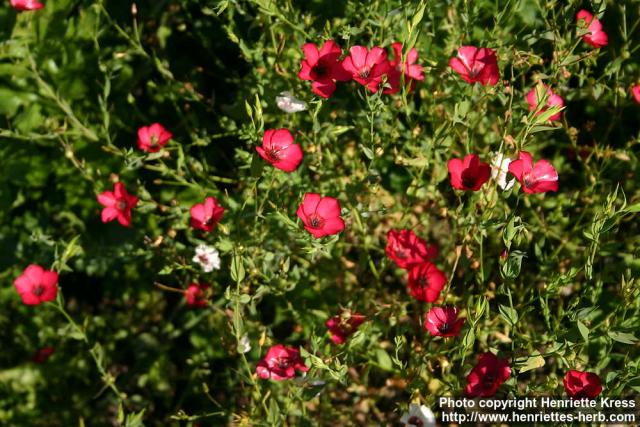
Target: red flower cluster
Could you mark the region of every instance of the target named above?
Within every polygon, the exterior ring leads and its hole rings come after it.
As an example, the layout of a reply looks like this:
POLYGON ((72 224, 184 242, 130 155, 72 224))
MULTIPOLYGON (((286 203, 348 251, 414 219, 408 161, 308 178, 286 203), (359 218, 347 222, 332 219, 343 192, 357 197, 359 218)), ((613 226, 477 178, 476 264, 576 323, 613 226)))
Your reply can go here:
POLYGON ((33 11, 38 10, 44 8, 44 4, 36 0, 11 0, 10 3, 12 7, 19 11, 33 11))
POLYGON ((139 128, 137 144, 140 150, 152 153, 157 152, 166 145, 168 141, 173 137, 172 133, 168 131, 159 123, 153 123, 152 125, 139 128))
POLYGON ((563 379, 563 382, 566 393, 570 397, 574 399, 590 398, 592 399, 596 397, 601 393, 603 389, 601 381, 597 374, 589 372, 582 372, 575 370, 569 370, 563 379))
POLYGON ((97 199, 99 203, 105 206, 101 214, 101 218, 103 223, 109 222, 117 219, 120 224, 126 227, 130 226, 131 222, 131 211, 137 204, 139 200, 136 196, 133 196, 128 193, 123 183, 117 182, 114 186, 114 192, 106 191, 98 195, 97 199))
POLYGON ((453 337, 458 336, 466 318, 458 318, 458 309, 450 306, 445 306, 443 307, 433 307, 425 316, 425 320, 424 327, 429 331, 432 336, 453 337))
POLYGON ((204 202, 193 205, 190 210, 191 218, 191 224, 192 228, 208 232, 213 231, 222 218, 224 214, 225 209, 220 205, 215 197, 207 197, 204 202))
POLYGON ((305 193, 302 204, 299 205, 296 214, 302 221, 306 230, 313 235, 314 238, 318 238, 339 233, 343 230, 345 226, 344 221, 341 217, 341 211, 339 202, 335 198, 329 197, 322 197, 318 194, 314 193, 305 193))
POLYGON ((255 147, 260 156, 276 168, 288 172, 292 172, 296 170, 302 161, 303 157, 303 152, 300 145, 294 143, 294 138, 290 131, 286 129, 270 129, 264 132, 262 147, 255 147))
POLYGON ((511 369, 507 360, 499 358, 492 353, 486 352, 481 355, 476 365, 467 377, 467 385, 465 391, 468 397, 489 397, 494 395, 502 384, 510 377, 511 369))
POLYGON ((353 313, 347 310, 344 310, 339 314, 329 319, 325 324, 329 330, 330 335, 333 342, 338 345, 345 343, 347 338, 357 331, 358 327, 366 320, 365 316, 359 313, 353 313))
POLYGON ((456 57, 450 59, 449 66, 464 80, 469 84, 480 83, 484 86, 488 85, 495 86, 500 78, 496 55, 494 50, 489 48, 479 48, 472 46, 463 46, 458 49, 456 57))
POLYGON ((30 264, 19 277, 14 280, 14 284, 25 305, 38 305, 44 302, 52 301, 56 298, 58 287, 58 273, 44 269, 40 266, 35 264, 30 264))
POLYGON ((184 293, 187 305, 193 308, 202 308, 207 306, 207 293, 210 287, 208 284, 191 283, 188 287, 184 293))
POLYGON ((262 379, 271 379, 277 381, 288 379, 295 377, 296 371, 307 372, 309 368, 304 363, 301 357, 298 349, 277 344, 271 347, 263 359, 257 364, 256 371, 257 375, 262 379))
POLYGON ((582 39, 588 44, 596 48, 600 48, 606 46, 608 43, 608 35, 603 30, 602 23, 589 12, 583 9, 578 12, 577 19, 580 27, 588 29, 588 34, 583 35, 582 39))
POLYGON ((415 48, 410 49, 406 56, 405 61, 401 63, 402 53, 402 43, 394 42, 391 46, 395 57, 389 61, 387 52, 384 48, 376 46, 370 49, 360 45, 352 46, 349 50, 349 54, 341 61, 342 49, 332 40, 327 40, 320 49, 312 43, 306 43, 303 47, 304 58, 301 62, 301 69, 297 76, 303 80, 312 81, 312 92, 324 98, 329 98, 336 89, 336 82, 353 80, 366 87, 372 92, 378 92, 384 78, 389 86, 384 88, 384 93, 397 93, 400 89, 403 75, 405 84, 414 85, 416 80, 424 80, 422 65, 417 64, 418 54, 415 48))

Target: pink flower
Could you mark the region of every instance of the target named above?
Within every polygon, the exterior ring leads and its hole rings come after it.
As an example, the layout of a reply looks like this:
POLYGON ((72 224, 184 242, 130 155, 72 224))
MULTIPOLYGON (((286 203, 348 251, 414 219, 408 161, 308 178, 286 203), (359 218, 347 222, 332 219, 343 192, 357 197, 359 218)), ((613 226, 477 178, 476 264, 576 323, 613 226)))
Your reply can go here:
POLYGON ((409 50, 405 58, 405 62, 401 64, 400 62, 402 57, 402 44, 398 42, 395 42, 390 45, 394 53, 394 58, 389 61, 389 66, 388 79, 391 87, 384 90, 384 93, 392 94, 396 93, 400 90, 401 76, 404 75, 404 82, 409 85, 409 91, 415 86, 415 80, 424 81, 423 67, 416 63, 418 59, 418 51, 414 48, 409 50))
POLYGON ((443 272, 438 269, 435 265, 429 262, 416 265, 410 269, 408 279, 408 286, 410 295, 417 300, 431 303, 437 300, 447 281, 446 277, 443 272))
POLYGON ((202 308, 207 306, 207 293, 210 287, 208 284, 191 283, 187 289, 184 293, 187 305, 191 306, 193 308, 202 308))
POLYGON ((427 242, 417 236, 412 230, 403 229, 401 230, 390 230, 387 234, 387 243, 385 249, 387 256, 396 263, 399 268, 408 269, 418 264, 427 262, 434 259, 438 256, 438 248, 434 245, 428 245, 427 242))
POLYGON ((58 273, 53 271, 45 270, 40 266, 35 264, 31 264, 25 269, 21 275, 14 280, 14 284, 25 305, 37 305, 41 303, 51 301, 56 298, 58 287, 58 273))
POLYGON ((584 28, 586 27, 589 32, 582 37, 586 43, 596 48, 600 48, 606 46, 608 43, 608 36, 603 30, 601 22, 585 9, 579 11, 577 15, 578 25, 584 28))
POLYGON ((303 372, 307 372, 309 368, 305 365, 297 348, 287 347, 279 344, 271 347, 264 358, 257 364, 256 371, 257 375, 262 379, 271 379, 277 381, 288 379, 295 377, 296 370, 303 372))
POLYGON ((631 88, 631 92, 634 99, 635 99, 636 103, 640 104, 640 84, 636 84, 631 88))
POLYGON ((130 226, 131 222, 131 211, 138 203, 138 197, 128 194, 125 187, 120 181, 114 184, 114 192, 106 191, 98 195, 97 198, 98 202, 104 206, 101 215, 102 222, 106 223, 111 221, 117 219, 120 224, 126 227, 130 226))
POLYGON ((460 75, 462 79, 471 84, 478 82, 484 85, 496 85, 500 77, 495 50, 488 48, 478 48, 471 46, 463 46, 458 49, 457 57, 451 58, 449 62, 449 66, 460 75))
POLYGON ((34 355, 32 359, 34 363, 38 364, 42 364, 43 363, 55 352, 55 347, 46 346, 38 349, 34 355))
POLYGON ((372 92, 377 92, 383 76, 389 71, 390 67, 387 57, 387 53, 382 47, 374 47, 369 51, 366 47, 360 46, 354 46, 350 48, 350 53, 342 62, 344 69, 349 73, 355 81, 368 88, 372 92))
POLYGON ((341 48, 332 40, 327 40, 319 50, 313 43, 307 43, 303 46, 303 50, 305 57, 301 63, 301 69, 298 74, 298 77, 303 80, 312 81, 312 91, 316 94, 324 98, 329 98, 336 89, 335 81, 347 81, 351 79, 350 73, 345 72, 339 59, 342 53, 341 48))
POLYGON ((302 220, 305 229, 316 238, 339 233, 345 228, 344 220, 340 217, 340 206, 337 199, 330 197, 322 197, 318 194, 314 193, 305 193, 303 201, 299 206, 296 213, 298 217, 302 220))
MULTIPOLYGON (((529 111, 533 111, 536 110, 544 97, 544 93, 546 89, 546 106, 543 106, 536 114, 540 114, 548 110, 548 107, 556 106, 562 107, 564 106, 564 102, 563 98, 556 94, 546 85, 533 87, 526 95, 526 100, 529 106, 529 111)), ((555 121, 560 119, 562 112, 550 116, 549 121, 555 121)))
POLYGON ((557 172, 551 164, 546 160, 539 160, 534 166, 531 154, 522 150, 519 154, 519 159, 512 161, 509 165, 509 171, 521 185, 524 192, 531 194, 558 190, 558 176, 557 172))
POLYGON ((172 138, 172 133, 168 131, 159 123, 154 123, 149 126, 144 126, 138 129, 138 137, 137 144, 139 149, 150 153, 157 152, 166 145, 168 141, 172 138))
POLYGON ((193 205, 190 209, 191 217, 191 225, 193 228, 209 232, 213 231, 223 216, 225 209, 219 205, 218 200, 214 197, 207 197, 204 202, 193 205))
POLYGON ((44 4, 36 0, 11 0, 10 3, 16 10, 21 11, 33 11, 38 10, 44 8, 44 4))
POLYGON ((294 138, 290 131, 286 129, 270 129, 264 132, 262 147, 255 147, 260 156, 275 167, 286 172, 293 172, 301 164, 303 157, 303 152, 300 146, 294 143, 294 138))
POLYGON ((463 160, 456 158, 449 160, 448 165, 449 174, 452 187, 456 189, 463 190, 478 191, 483 184, 491 177, 491 169, 490 165, 481 161, 478 155, 474 154, 468 154, 463 160))
POLYGON ((600 378, 597 374, 589 372, 582 372, 575 370, 569 370, 563 379, 564 388, 568 396, 575 399, 589 398, 592 399, 598 396, 602 392, 603 388, 600 378))
POLYGON ((499 358, 492 353, 486 352, 481 355, 477 364, 467 377, 467 385, 465 391, 468 397, 491 397, 497 392, 501 384, 505 382, 510 377, 511 371, 508 361, 504 359, 499 358))
POLYGON ((451 306, 444 306, 442 307, 434 307, 426 314, 425 319, 424 327, 429 331, 432 336, 453 337, 458 336, 466 318, 458 318, 458 309, 451 306))
POLYGON ((343 344, 347 338, 357 331, 358 327, 366 320, 365 316, 359 313, 353 313, 348 310, 346 310, 341 313, 331 318, 325 323, 331 335, 331 340, 337 345, 343 344))

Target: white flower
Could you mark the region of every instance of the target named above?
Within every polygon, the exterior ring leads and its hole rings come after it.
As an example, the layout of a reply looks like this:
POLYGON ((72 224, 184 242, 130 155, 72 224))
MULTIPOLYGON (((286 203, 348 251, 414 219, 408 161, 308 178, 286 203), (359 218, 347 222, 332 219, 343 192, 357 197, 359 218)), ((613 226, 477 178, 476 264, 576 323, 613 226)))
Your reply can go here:
POLYGON ((195 255, 192 260, 192 261, 200 265, 204 272, 210 272, 216 269, 220 269, 221 261, 220 262, 219 252, 213 247, 208 246, 203 244, 196 246, 195 255))
POLYGON ((423 405, 410 404, 409 411, 403 415, 400 421, 404 426, 421 427, 435 427, 436 423, 434 414, 429 408, 423 405))
POLYGON ((508 169, 511 159, 506 157, 501 153, 495 153, 492 158, 491 163, 491 175, 501 189, 506 191, 512 188, 516 179, 513 178, 507 182, 508 169))
POLYGON ((247 334, 244 334, 240 339, 238 343, 237 348, 238 353, 242 354, 246 353, 250 351, 252 347, 251 346, 250 341, 247 334))
POLYGON ((284 91, 279 94, 279 96, 276 96, 276 103, 279 108, 284 111, 288 113, 293 113, 302 111, 306 110, 306 103, 303 101, 294 97, 290 92, 284 91))

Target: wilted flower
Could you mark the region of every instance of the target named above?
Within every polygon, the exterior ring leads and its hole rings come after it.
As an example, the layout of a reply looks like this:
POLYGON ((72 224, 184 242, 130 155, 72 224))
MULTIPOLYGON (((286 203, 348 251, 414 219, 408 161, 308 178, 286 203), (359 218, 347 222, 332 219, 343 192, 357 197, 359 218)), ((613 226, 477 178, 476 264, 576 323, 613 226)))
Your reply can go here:
POLYGON ((456 307, 448 306, 443 307, 432 307, 425 317, 424 327, 429 331, 432 336, 453 337, 458 336, 466 318, 458 318, 458 310, 456 307))
POLYGON ((377 92, 383 77, 390 69, 390 65, 387 58, 387 51, 380 47, 374 47, 370 50, 363 46, 356 45, 350 48, 350 53, 342 62, 344 68, 351 76, 355 81, 366 87, 372 92, 377 92))
POLYGON ((218 204, 218 200, 214 197, 207 197, 203 203, 195 204, 190 208, 191 220, 191 226, 195 229, 211 232, 217 225, 222 218, 224 213, 224 208, 218 204))
POLYGON ((290 131, 286 129, 269 129, 264 133, 262 146, 256 147, 256 150, 262 158, 269 162, 275 167, 286 172, 293 172, 301 164, 303 157, 303 152, 300 145, 294 143, 294 138, 290 131))
POLYGON ((220 269, 221 262, 218 251, 214 247, 208 246, 204 244, 201 244, 196 247, 195 254, 192 261, 199 264, 202 268, 204 272, 209 272, 220 269))
POLYGON ((319 50, 313 43, 307 43, 303 46, 303 50, 305 57, 301 63, 301 69, 298 74, 298 77, 303 80, 312 81, 312 91, 316 94, 324 98, 329 98, 336 89, 335 81, 347 81, 351 79, 349 73, 344 70, 342 64, 339 60, 342 53, 341 48, 332 40, 327 40, 319 50))
POLYGON ((287 113, 294 113, 304 111, 307 107, 305 102, 301 100, 296 98, 289 91, 284 91, 279 94, 276 98, 276 104, 279 108, 287 113))
POLYGON ((101 213, 101 219, 103 223, 109 222, 115 219, 117 219, 120 224, 127 227, 131 225, 131 211, 138 203, 138 197, 131 195, 127 192, 125 187, 120 181, 114 184, 114 192, 106 191, 98 195, 97 199, 99 203, 105 206, 101 213))
MULTIPOLYGON (((540 114, 548 110, 549 107, 555 106, 564 107, 564 102, 563 98, 556 94, 546 85, 540 84, 529 91, 526 96, 526 100, 529 106, 529 111, 533 111, 536 110, 544 97, 546 91, 546 105, 541 108, 536 114, 540 114)), ((562 112, 559 112, 549 117, 548 121, 555 121, 560 119, 562 112)))
POLYGON ((186 291, 184 292, 186 303, 190 306, 194 308, 201 308, 207 306, 207 296, 206 294, 209 288, 208 284, 191 283, 188 287, 186 291))
POLYGON ((511 163, 511 159, 499 152, 492 155, 491 164, 491 175, 501 189, 506 191, 510 190, 513 186, 515 182, 513 178, 507 181, 508 172, 509 164, 511 163))
POLYGON ((405 269, 409 269, 415 265, 433 260, 438 254, 438 248, 434 245, 428 245, 427 242, 417 236, 412 230, 403 229, 401 230, 390 230, 387 234, 387 243, 385 249, 387 256, 396 263, 399 268, 405 269))
POLYGON ((404 63, 400 63, 402 56, 402 44, 398 42, 390 44, 395 56, 389 62, 390 68, 388 74, 388 80, 391 87, 384 90, 384 93, 392 94, 397 93, 400 89, 401 78, 404 74, 404 83, 409 85, 409 90, 413 89, 416 80, 422 81, 424 79, 423 68, 420 64, 416 64, 418 57, 418 51, 413 47, 407 52, 404 63))
POLYGON ((39 364, 43 363, 55 352, 55 348, 50 346, 46 346, 38 349, 34 355, 32 359, 34 363, 39 364))
POLYGON ((21 275, 14 280, 14 284, 25 305, 37 305, 41 303, 54 300, 57 294, 58 273, 54 271, 46 270, 40 266, 35 264, 31 264, 25 269, 21 275))
POLYGON ((597 374, 589 372, 582 372, 575 370, 569 370, 563 379, 564 388, 569 397, 577 399, 588 398, 592 399, 598 396, 602 392, 603 388, 600 378, 597 374))
POLYGON ((578 25, 586 28, 589 32, 582 37, 586 43, 596 48, 600 48, 606 46, 608 43, 608 35, 603 30, 601 22, 585 9, 579 11, 577 15, 578 25))
POLYGON ((302 221, 306 230, 316 238, 318 238, 339 233, 345 228, 344 220, 340 217, 340 206, 337 199, 330 197, 322 197, 318 194, 314 193, 305 193, 303 201, 299 206, 296 214, 302 221))
POLYGON ((353 313, 350 311, 346 310, 341 313, 329 319, 325 324, 329 330, 333 342, 338 345, 343 344, 349 336, 356 332, 358 328, 365 320, 365 316, 359 313, 353 313))
POLYGON ((465 391, 468 397, 490 397, 494 395, 502 384, 510 377, 511 369, 507 360, 499 358, 489 351, 481 355, 476 365, 467 377, 467 385, 465 391))
POLYGON ((296 370, 303 372, 307 372, 309 368, 305 365, 297 348, 287 347, 279 344, 271 347, 263 359, 257 364, 256 371, 257 375, 263 379, 271 379, 279 381, 295 377, 296 370))
POLYGON ((402 422, 405 427, 436 427, 436 422, 435 417, 432 411, 427 407, 423 405, 410 404, 408 412, 404 413, 400 420, 401 424, 402 422))
POLYGON ((21 11, 33 11, 38 10, 44 8, 44 4, 36 0, 11 0, 10 3, 16 10, 21 11))
POLYGON ((482 162, 476 154, 468 154, 463 160, 456 158, 449 160, 448 165, 449 174, 452 187, 456 189, 463 190, 477 191, 489 178, 491 174, 491 167, 486 163, 482 162))
POLYGON ((478 82, 484 85, 496 85, 500 77, 495 50, 488 48, 479 48, 472 46, 461 46, 457 52, 457 57, 451 58, 449 62, 450 67, 461 76, 462 79, 471 84, 478 82))
POLYGON ((435 265, 429 262, 425 262, 417 265, 410 269, 408 279, 408 286, 410 295, 420 301, 432 303, 437 300, 447 281, 446 277, 443 272, 438 269, 435 265))
POLYGON ((246 353, 250 351, 252 347, 248 336, 247 334, 244 334, 240 339, 238 343, 237 348, 238 353, 242 354, 246 353))
POLYGON ((168 131, 159 123, 154 123, 149 126, 144 126, 138 129, 138 135, 137 144, 139 149, 150 153, 157 152, 166 145, 168 141, 172 138, 172 133, 168 131))
POLYGON ((540 160, 534 164, 532 158, 531 154, 525 151, 520 151, 518 160, 511 161, 509 165, 509 171, 518 181, 521 185, 524 192, 532 194, 558 190, 558 176, 557 172, 551 164, 546 160, 540 160))

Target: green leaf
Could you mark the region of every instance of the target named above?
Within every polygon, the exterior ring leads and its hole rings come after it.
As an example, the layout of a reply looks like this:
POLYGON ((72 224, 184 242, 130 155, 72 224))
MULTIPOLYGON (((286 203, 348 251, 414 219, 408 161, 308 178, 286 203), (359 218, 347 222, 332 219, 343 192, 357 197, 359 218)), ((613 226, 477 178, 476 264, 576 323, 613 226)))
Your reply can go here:
POLYGON ((587 342, 589 341, 589 333, 590 333, 589 329, 585 324, 578 320, 576 323, 577 323, 577 327, 584 341, 587 342))
POLYGON ((392 361, 390 357, 386 351, 384 349, 378 348, 376 351, 376 355, 378 363, 381 368, 385 370, 390 371, 392 370, 392 361))
POLYGON ((503 304, 499 305, 499 311, 501 316, 506 322, 512 326, 515 326, 518 320, 518 314, 516 310, 508 306, 502 305, 503 304))
POLYGON ((539 368, 545 365, 545 361, 543 357, 538 354, 534 354, 534 355, 516 360, 516 366, 519 370, 519 374, 525 372, 539 368))
POLYGON ((639 340, 633 335, 635 334, 616 331, 610 331, 609 330, 608 335, 612 340, 622 343, 627 344, 634 344, 639 340))

